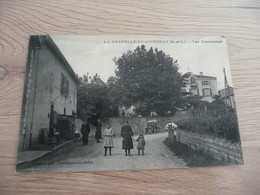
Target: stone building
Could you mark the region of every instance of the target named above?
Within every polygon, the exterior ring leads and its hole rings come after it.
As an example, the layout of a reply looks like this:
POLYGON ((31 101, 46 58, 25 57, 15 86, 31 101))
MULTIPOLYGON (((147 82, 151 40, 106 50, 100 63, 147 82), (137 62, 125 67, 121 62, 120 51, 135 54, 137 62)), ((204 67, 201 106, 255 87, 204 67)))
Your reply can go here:
POLYGON ((76 114, 77 92, 78 79, 77 76, 59 49, 50 36, 31 36, 30 39, 28 51, 26 77, 24 91, 20 136, 19 145, 19 151, 24 151, 41 142, 42 134, 52 137, 54 136, 55 131, 59 131, 60 134, 66 137, 68 133, 73 133, 73 123, 76 114))
POLYGON ((218 94, 217 78, 215 77, 203 75, 203 72, 200 72, 199 76, 190 72, 189 72, 187 73, 186 74, 186 79, 185 77, 186 83, 186 87, 183 89, 187 92, 189 92, 195 95, 201 96, 203 101, 204 100, 210 102, 214 101, 213 97, 218 94))
POLYGON ((233 88, 228 86, 229 87, 219 90, 219 95, 221 99, 223 99, 226 104, 232 108, 236 109, 234 108, 236 108, 234 94, 233 88))

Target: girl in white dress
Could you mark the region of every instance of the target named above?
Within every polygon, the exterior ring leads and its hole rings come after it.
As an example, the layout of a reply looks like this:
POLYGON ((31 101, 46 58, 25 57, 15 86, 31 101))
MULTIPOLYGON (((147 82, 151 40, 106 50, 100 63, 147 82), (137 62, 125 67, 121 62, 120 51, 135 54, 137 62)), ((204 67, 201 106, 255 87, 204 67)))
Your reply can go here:
POLYGON ((105 152, 104 156, 108 155, 107 154, 107 150, 109 147, 109 156, 111 156, 111 149, 113 146, 113 138, 114 134, 112 129, 110 128, 110 124, 107 124, 107 125, 104 131, 104 144, 105 152))

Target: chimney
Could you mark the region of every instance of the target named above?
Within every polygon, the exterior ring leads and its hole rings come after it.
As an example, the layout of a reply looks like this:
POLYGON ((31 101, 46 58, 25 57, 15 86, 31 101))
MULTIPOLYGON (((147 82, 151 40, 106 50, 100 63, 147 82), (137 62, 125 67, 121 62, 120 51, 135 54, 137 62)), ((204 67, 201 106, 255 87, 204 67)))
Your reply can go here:
POLYGON ((203 72, 200 72, 200 75, 203 76, 203 72))

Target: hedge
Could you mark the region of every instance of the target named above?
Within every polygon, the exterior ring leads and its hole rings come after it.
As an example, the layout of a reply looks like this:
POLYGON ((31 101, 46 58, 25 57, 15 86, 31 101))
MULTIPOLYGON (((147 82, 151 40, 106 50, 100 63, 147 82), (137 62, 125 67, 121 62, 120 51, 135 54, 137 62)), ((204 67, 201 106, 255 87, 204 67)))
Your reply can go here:
POLYGON ((196 116, 191 118, 178 121, 176 123, 179 128, 182 129, 189 131, 194 132, 201 134, 204 134, 211 135, 224 138, 233 142, 237 142, 240 141, 239 131, 238 126, 237 116, 235 112, 230 112, 225 114, 218 117, 216 117, 212 115, 204 115, 196 116))

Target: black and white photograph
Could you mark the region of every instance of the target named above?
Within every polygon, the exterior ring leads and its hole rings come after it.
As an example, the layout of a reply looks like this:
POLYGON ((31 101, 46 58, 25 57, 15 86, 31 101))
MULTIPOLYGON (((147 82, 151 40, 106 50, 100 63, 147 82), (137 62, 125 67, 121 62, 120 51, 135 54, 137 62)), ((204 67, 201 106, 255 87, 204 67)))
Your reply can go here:
POLYGON ((218 36, 162 36, 138 35, 32 35, 28 41, 28 52, 18 148, 16 169, 17 173, 65 172, 114 171, 163 169, 239 165, 244 164, 242 151, 234 92, 236 88, 232 84, 226 37, 218 36))

